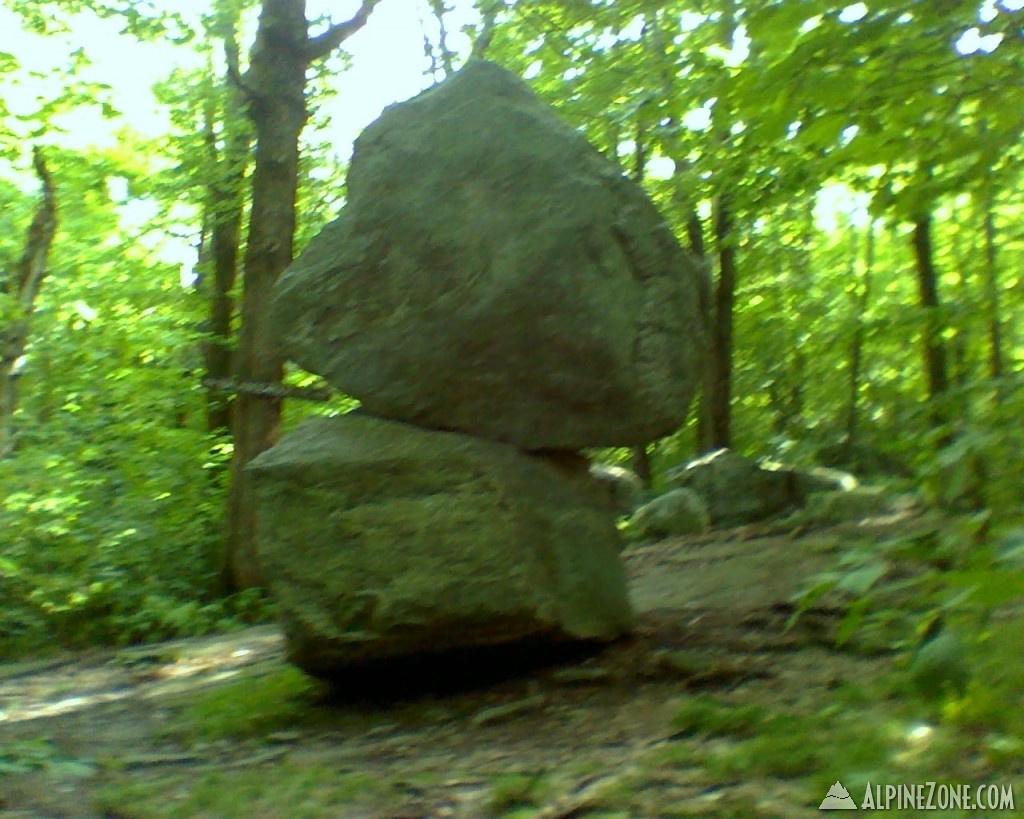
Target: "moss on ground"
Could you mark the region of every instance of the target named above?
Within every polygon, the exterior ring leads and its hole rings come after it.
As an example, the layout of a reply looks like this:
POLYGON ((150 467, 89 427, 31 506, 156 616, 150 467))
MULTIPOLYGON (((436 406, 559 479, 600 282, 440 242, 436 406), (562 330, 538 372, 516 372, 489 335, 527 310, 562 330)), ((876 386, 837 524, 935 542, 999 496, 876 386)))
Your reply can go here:
POLYGON ((673 728, 681 734, 702 734, 710 736, 748 736, 764 721, 764 709, 757 705, 728 705, 708 696, 701 695, 684 701, 679 707, 672 721, 673 728))
POLYGON ((509 818, 521 816, 533 816, 551 789, 546 777, 540 774, 510 774, 497 777, 491 786, 491 792, 487 802, 487 809, 490 815, 509 818))
POLYGON ((307 763, 284 760, 271 765, 231 771, 215 771, 189 776, 179 775, 161 780, 123 781, 102 787, 95 793, 94 808, 103 815, 152 819, 250 819, 254 816, 286 816, 290 819, 318 819, 330 815, 343 816, 357 804, 367 805, 386 793, 386 784, 362 772, 340 770, 334 765, 312 766, 307 763))
POLYGON ((241 739, 266 735, 272 732, 298 727, 309 723, 316 695, 322 690, 317 682, 291 666, 282 666, 258 677, 248 677, 214 687, 196 697, 195 701, 185 706, 170 732, 182 739, 194 741, 210 741, 220 739, 241 739))

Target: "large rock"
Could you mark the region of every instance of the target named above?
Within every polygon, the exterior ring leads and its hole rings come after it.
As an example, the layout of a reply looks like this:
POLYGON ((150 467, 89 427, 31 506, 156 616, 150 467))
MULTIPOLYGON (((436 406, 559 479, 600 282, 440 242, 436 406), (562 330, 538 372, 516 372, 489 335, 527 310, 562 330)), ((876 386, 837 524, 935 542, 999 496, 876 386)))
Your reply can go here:
POLYGON ((785 509, 789 504, 788 494, 773 475, 766 474, 755 461, 723 448, 666 473, 666 484, 670 487, 687 489, 695 492, 705 499, 713 525, 737 525, 761 519, 785 509))
POLYGON ((710 526, 710 515, 704 498, 690 489, 678 488, 665 493, 637 509, 630 521, 629 531, 632 538, 645 540, 684 536, 706 531, 710 526))
POLYGON ((838 470, 821 468, 801 469, 793 466, 771 463, 761 463, 722 448, 666 474, 666 482, 670 487, 690 489, 705 498, 712 523, 717 526, 738 525, 761 520, 791 511, 804 505, 812 494, 823 492, 851 490, 858 485, 854 477, 838 470))
POLYGON ((588 475, 586 458, 570 455, 532 457, 506 445, 357 414, 309 420, 250 464, 257 492, 260 557, 280 609, 290 660, 313 674, 333 678, 347 668, 398 658, 534 640, 544 641, 609 640, 630 629, 632 619, 614 519, 604 490, 588 475))
POLYGON ((369 412, 430 428, 457 430, 529 449, 575 449, 641 443, 676 430, 683 421, 698 377, 702 345, 698 317, 699 272, 642 191, 514 76, 493 64, 471 60, 461 72, 409 101, 391 107, 358 138, 349 173, 345 211, 316 237, 280 280, 275 299, 276 323, 290 358, 361 401, 369 412))
POLYGON ((801 521, 823 525, 829 525, 866 518, 882 516, 893 512, 893 505, 890 498, 878 487, 856 487, 855 488, 813 492, 809 496, 800 516, 801 521))

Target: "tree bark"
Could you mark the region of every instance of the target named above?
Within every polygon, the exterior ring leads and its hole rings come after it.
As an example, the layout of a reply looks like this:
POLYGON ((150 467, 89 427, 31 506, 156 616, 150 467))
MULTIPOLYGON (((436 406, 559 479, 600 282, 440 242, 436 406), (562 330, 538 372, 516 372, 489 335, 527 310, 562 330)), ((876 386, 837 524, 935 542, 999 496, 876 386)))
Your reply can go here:
POLYGON ((690 206, 686 223, 686 229, 690 251, 696 258, 699 264, 698 295, 699 317, 707 346, 704 366, 702 370, 700 390, 697 399, 696 430, 696 455, 714 450, 711 417, 711 399, 715 377, 715 370, 713 365, 714 351, 714 283, 711 263, 706 254, 703 225, 696 208, 690 206))
POLYGON ((709 367, 705 399, 706 403, 707 450, 731 447, 731 396, 732 374, 733 318, 737 272, 736 256, 730 200, 727 195, 719 195, 715 200, 714 225, 719 272, 717 284, 714 289, 711 321, 709 367))
POLYGON ((912 239, 915 256, 920 305, 925 311, 925 326, 923 334, 924 358, 929 400, 936 401, 950 389, 946 351, 942 338, 942 329, 939 315, 938 276, 933 255, 931 232, 932 219, 929 212, 915 219, 912 239))
MULTIPOLYGON (((860 289, 855 298, 855 310, 853 335, 851 341, 848 375, 848 398, 845 435, 843 445, 845 462, 850 463, 857 448, 859 417, 859 399, 862 377, 862 362, 865 343, 865 318, 871 295, 874 260, 874 234, 873 225, 870 221, 866 227, 863 276, 860 289)), ((856 247, 855 242, 850 255, 854 272, 856 264, 856 247)))
POLYGON ((13 450, 15 445, 13 418, 17 403, 17 382, 21 360, 27 347, 35 301, 47 272, 48 257, 57 225, 55 186, 41 150, 37 146, 33 151, 33 165, 41 184, 40 201, 27 233, 23 253, 11 274, 0 282, 0 293, 13 297, 20 313, 0 329, 0 458, 8 456, 13 450))
MULTIPOLYGON (((208 111, 205 136, 208 158, 215 177, 209 186, 206 207, 210 229, 210 264, 213 273, 210 294, 208 329, 209 337, 205 345, 206 378, 213 380, 229 379, 234 371, 232 322, 236 308, 233 290, 237 279, 244 208, 244 186, 251 146, 250 129, 244 121, 243 101, 239 90, 229 78, 238 75, 239 57, 236 14, 226 8, 220 9, 219 32, 223 40, 229 77, 221 95, 223 103, 220 116, 224 145, 219 149, 215 123, 218 114, 213 110, 208 111)), ((231 402, 224 392, 207 390, 207 429, 212 432, 228 432, 231 426, 231 402)))
POLYGON ((1000 295, 998 276, 996 231, 993 199, 989 191, 984 204, 983 228, 984 232, 985 285, 989 347, 988 365, 989 377, 998 380, 1004 373, 1003 358, 1000 295))
POLYGON ((963 226, 957 223, 951 233, 951 251, 950 256, 956 271, 954 299, 955 311, 950 317, 952 332, 948 340, 949 363, 948 367, 950 383, 961 391, 966 388, 971 378, 971 356, 969 355, 971 330, 966 319, 973 311, 972 307, 976 302, 972 287, 970 272, 978 250, 976 241, 971 241, 965 253, 961 242, 963 226))
MULTIPOLYGON (((379 0, 364 0, 354 17, 345 23, 333 25, 317 37, 309 38, 304 0, 263 0, 256 39, 247 73, 239 80, 248 101, 248 112, 255 130, 256 144, 248 241, 245 253, 240 336, 235 369, 237 381, 247 383, 280 384, 285 362, 269 321, 273 285, 293 258, 300 135, 308 117, 305 93, 307 70, 312 62, 324 57, 365 24, 379 0)), ((245 468, 251 459, 278 441, 282 398, 269 394, 239 393, 234 403, 233 427, 235 436, 228 510, 228 535, 222 573, 227 590, 261 586, 265 580, 258 558, 252 485, 245 468)))

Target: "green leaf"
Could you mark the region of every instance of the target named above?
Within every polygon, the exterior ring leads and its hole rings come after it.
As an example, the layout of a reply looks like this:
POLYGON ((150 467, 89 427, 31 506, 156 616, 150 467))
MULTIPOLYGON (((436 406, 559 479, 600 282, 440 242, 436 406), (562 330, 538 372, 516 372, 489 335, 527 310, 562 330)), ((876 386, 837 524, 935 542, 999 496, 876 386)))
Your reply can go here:
POLYGON ((836 647, 840 647, 846 644, 862 625, 869 607, 872 601, 868 598, 864 597, 852 604, 838 625, 835 640, 836 647))
POLYGON ((857 596, 864 595, 888 570, 888 564, 880 561, 856 569, 842 576, 836 586, 838 590, 857 596))

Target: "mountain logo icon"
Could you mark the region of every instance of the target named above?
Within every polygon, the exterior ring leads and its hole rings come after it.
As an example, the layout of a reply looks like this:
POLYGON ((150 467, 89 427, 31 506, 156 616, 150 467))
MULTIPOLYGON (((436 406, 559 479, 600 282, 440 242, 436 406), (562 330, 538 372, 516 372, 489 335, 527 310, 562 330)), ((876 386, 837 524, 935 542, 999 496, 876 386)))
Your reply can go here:
POLYGON ((838 780, 830 788, 825 798, 819 806, 819 810, 858 810, 857 806, 847 790, 838 780))

